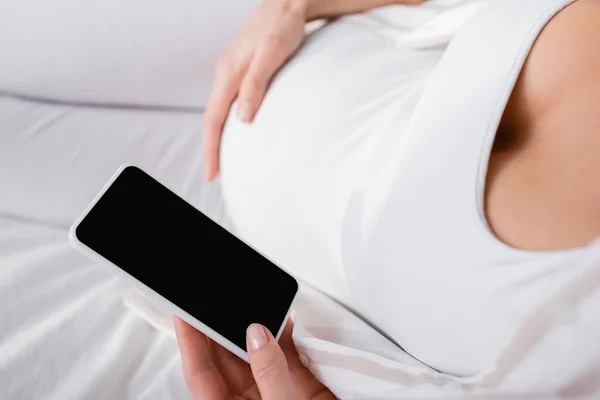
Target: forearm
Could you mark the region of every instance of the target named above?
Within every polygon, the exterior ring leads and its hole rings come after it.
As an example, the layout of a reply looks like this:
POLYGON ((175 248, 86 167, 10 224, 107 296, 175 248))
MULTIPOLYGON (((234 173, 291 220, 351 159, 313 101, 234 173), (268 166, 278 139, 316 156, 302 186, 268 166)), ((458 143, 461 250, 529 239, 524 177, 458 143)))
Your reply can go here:
POLYGON ((300 4, 304 3, 305 10, 307 21, 324 18, 329 18, 366 11, 374 8, 387 5, 400 4, 415 5, 423 3, 426 0, 296 0, 300 4))

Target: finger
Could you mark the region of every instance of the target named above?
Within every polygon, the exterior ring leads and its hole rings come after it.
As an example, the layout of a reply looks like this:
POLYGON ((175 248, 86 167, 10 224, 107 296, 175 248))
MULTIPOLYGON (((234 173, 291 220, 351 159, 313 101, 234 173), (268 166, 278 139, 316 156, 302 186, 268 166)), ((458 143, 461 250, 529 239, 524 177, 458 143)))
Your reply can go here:
POLYGON ((179 318, 174 315, 174 325, 182 359, 182 363, 185 377, 189 388, 195 398, 218 399, 226 399, 229 393, 225 381, 213 360, 206 336, 179 318))
POLYGON ((251 324, 247 330, 247 346, 252 372, 256 383, 260 391, 262 400, 290 400, 298 398, 292 393, 293 388, 285 356, 272 334, 265 328, 258 324, 251 324))
POLYGON ((283 45, 281 40, 271 40, 257 50, 242 81, 238 97, 238 118, 243 122, 249 123, 253 121, 256 114, 263 100, 269 85, 273 77, 289 56, 289 53, 283 45))
POLYGON ((212 180, 218 172, 219 166, 219 151, 223 127, 232 104, 239 90, 244 69, 240 67, 233 66, 230 61, 221 61, 216 71, 214 85, 211 92, 203 118, 203 133, 205 165, 205 176, 207 180, 212 180))
POLYGON ((294 343, 292 335, 293 331, 293 322, 289 318, 279 340, 279 344, 285 356, 288 363, 288 367, 289 371, 293 373, 296 370, 305 368, 300 359, 294 343))
POLYGON ((236 393, 243 393, 249 396, 253 395, 255 396, 250 398, 260 398, 259 394, 256 388, 253 376, 248 364, 230 351, 211 339, 207 339, 213 354, 213 358, 229 387, 234 389, 236 393), (256 393, 251 392, 256 391, 256 393))
POLYGON ((293 321, 289 319, 279 340, 279 343, 285 355, 288 365, 292 386, 296 388, 304 394, 306 398, 333 399, 335 398, 320 381, 318 381, 310 370, 301 360, 293 340, 293 321))

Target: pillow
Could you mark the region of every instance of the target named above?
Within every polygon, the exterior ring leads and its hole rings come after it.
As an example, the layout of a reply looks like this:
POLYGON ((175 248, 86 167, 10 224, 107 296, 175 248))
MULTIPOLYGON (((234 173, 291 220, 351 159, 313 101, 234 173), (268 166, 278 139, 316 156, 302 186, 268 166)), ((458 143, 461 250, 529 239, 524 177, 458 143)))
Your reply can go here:
POLYGON ((208 183, 203 178, 201 113, 149 111, 52 105, 0 97, 0 215, 29 220, 67 229, 121 164, 137 165, 220 223, 228 227, 227 215, 222 201, 219 182, 208 183))
POLYGON ((198 108, 204 105, 209 92, 215 63, 221 53, 234 38, 259 0, 228 0, 224 1, 176 0, 167 2, 158 0, 108 0, 98 1, 56 0, 42 1, 22 0, 3 2, 0 18, 0 92, 72 102, 105 103, 198 108))

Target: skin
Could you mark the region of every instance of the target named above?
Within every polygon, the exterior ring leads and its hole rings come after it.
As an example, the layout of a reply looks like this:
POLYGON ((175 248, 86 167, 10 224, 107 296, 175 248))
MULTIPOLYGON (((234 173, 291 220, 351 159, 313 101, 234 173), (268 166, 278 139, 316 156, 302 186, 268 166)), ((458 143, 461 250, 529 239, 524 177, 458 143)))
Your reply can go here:
POLYGON ((257 350, 253 349, 252 338, 248 338, 248 350, 250 365, 204 335, 179 318, 174 317, 174 325, 181 353, 184 373, 187 385, 195 399, 202 400, 327 400, 335 400, 335 396, 313 376, 311 372, 301 362, 292 339, 292 323, 288 323, 278 343, 267 329, 259 325, 267 334, 268 342, 265 346, 257 350))
MULTIPOLYGON (((487 221, 498 238, 513 247, 531 250, 557 250, 584 246, 600 235, 600 67, 600 0, 579 0, 563 10, 548 24, 537 40, 526 62, 503 116, 489 162, 485 197, 487 221)), ((219 173, 218 157, 223 124, 234 99, 238 101, 238 117, 244 121, 252 122, 272 78, 303 42, 305 21, 356 12, 393 2, 384 0, 264 0, 238 38, 223 57, 216 71, 214 87, 204 118, 206 178, 211 180, 219 173)), ((306 399, 322 400, 335 398, 301 363, 291 339, 291 326, 287 327, 279 345, 269 333, 269 345, 259 351, 249 351, 251 362, 249 366, 182 321, 174 319, 187 383, 195 398, 208 400, 235 399, 267 400, 306 399)), ((417 4, 423 1, 407 1, 403 3, 417 4)))
POLYGON ((523 69, 504 115, 489 164, 486 195, 486 214, 491 228, 501 240, 513 247, 531 250, 558 250, 585 246, 600 235, 600 82, 600 0, 579 0, 560 12, 545 28, 535 44, 523 69))

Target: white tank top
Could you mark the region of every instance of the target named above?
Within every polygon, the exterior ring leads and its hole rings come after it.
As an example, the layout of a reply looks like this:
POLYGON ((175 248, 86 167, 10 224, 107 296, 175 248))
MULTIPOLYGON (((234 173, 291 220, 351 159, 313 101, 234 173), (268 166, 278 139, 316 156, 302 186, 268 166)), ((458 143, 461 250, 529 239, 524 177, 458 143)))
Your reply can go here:
POLYGON ((546 23, 572 0, 494 1, 466 23, 446 49, 412 50, 382 39, 371 31, 344 19, 313 34, 295 59, 279 74, 253 125, 243 125, 230 118, 225 132, 222 154, 223 190, 235 225, 240 235, 295 275, 352 306, 416 358, 443 372, 469 376, 494 363, 497 355, 506 346, 526 315, 579 272, 575 265, 586 250, 554 251, 521 251, 505 245, 490 232, 483 213, 483 197, 488 158, 502 114, 529 49, 546 23))

